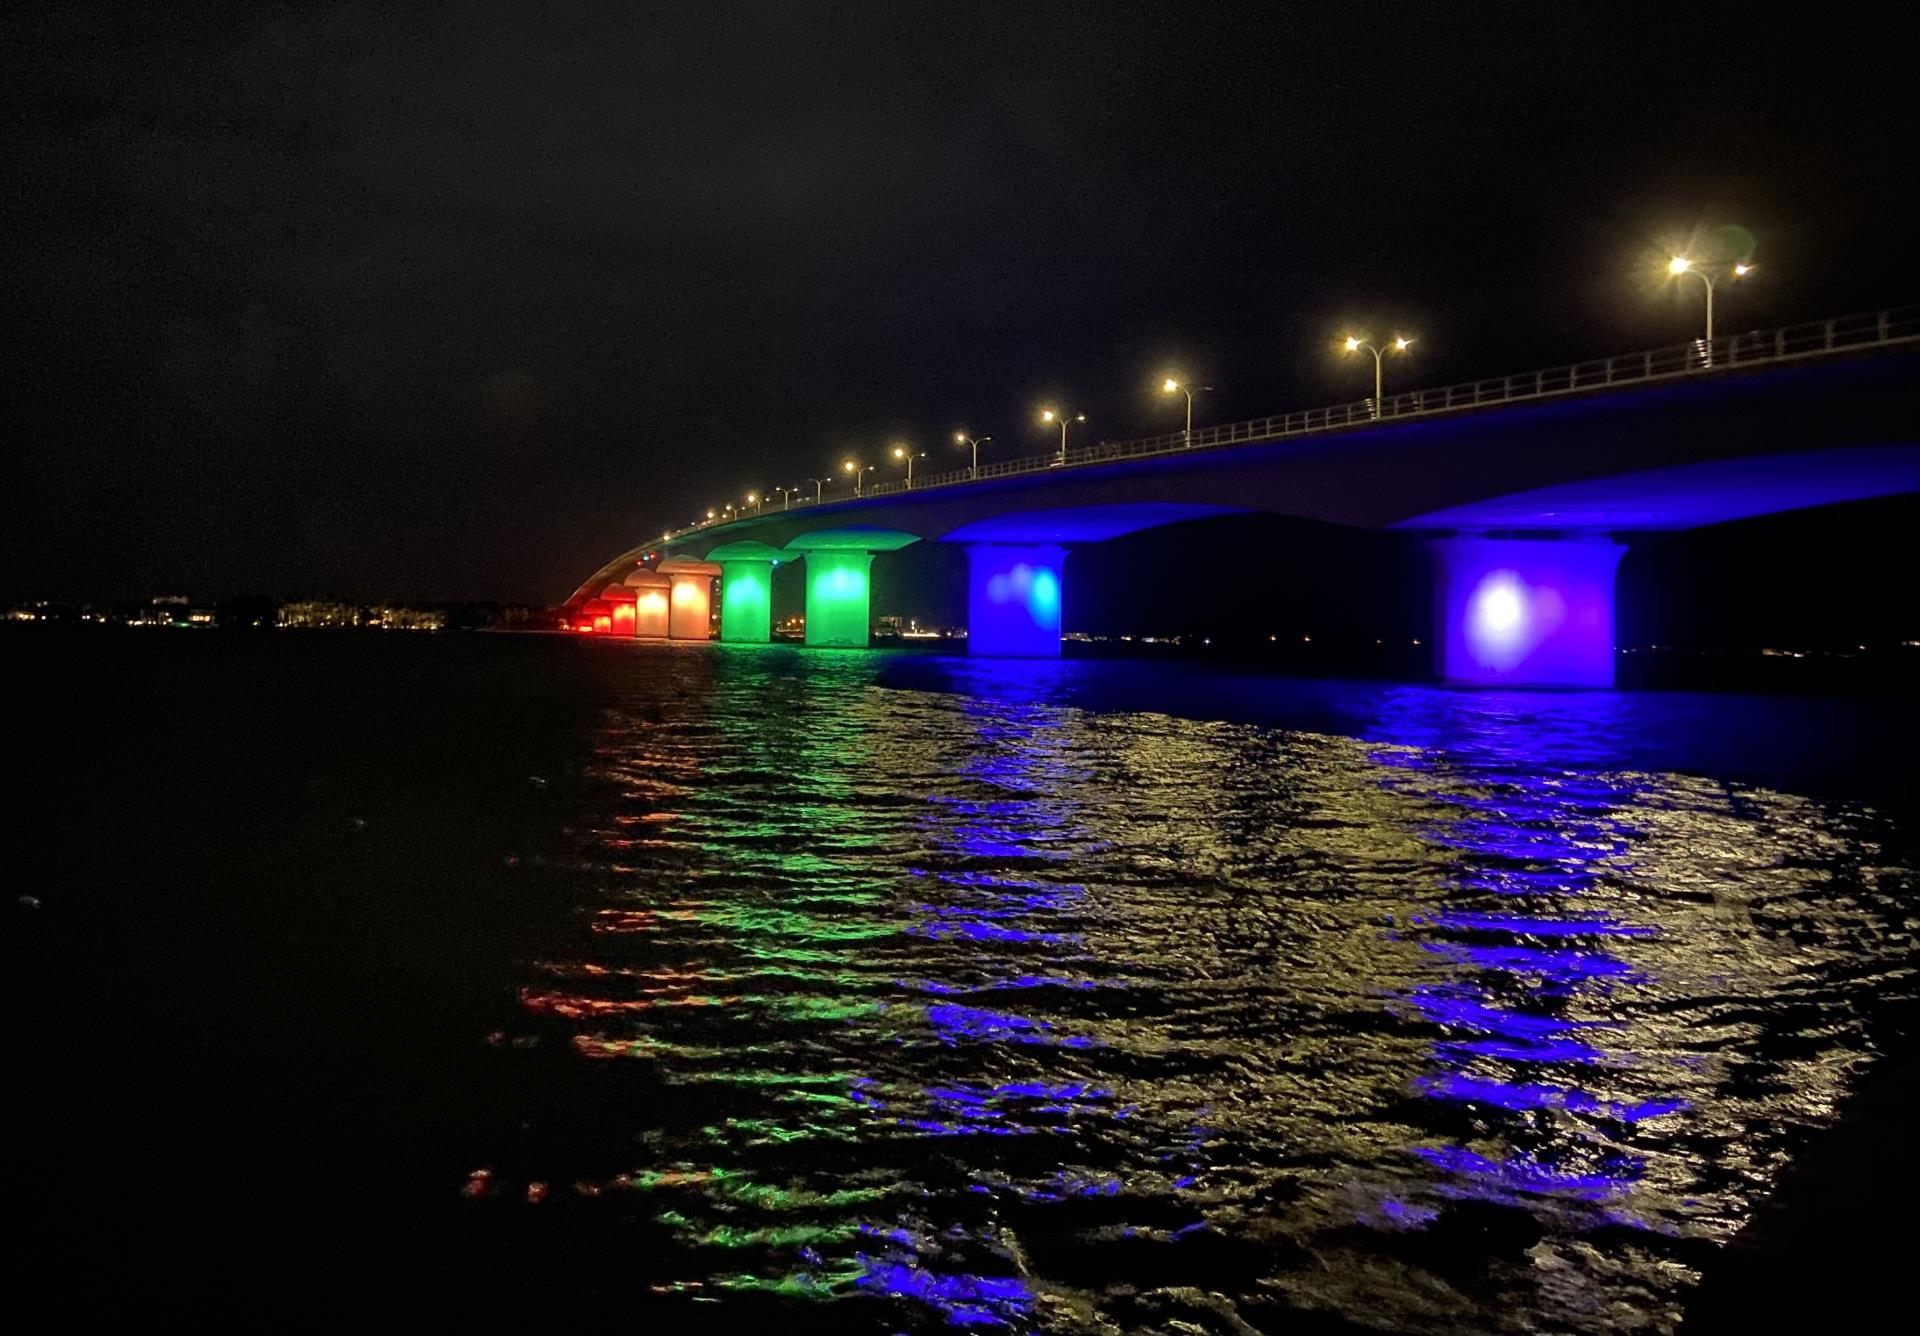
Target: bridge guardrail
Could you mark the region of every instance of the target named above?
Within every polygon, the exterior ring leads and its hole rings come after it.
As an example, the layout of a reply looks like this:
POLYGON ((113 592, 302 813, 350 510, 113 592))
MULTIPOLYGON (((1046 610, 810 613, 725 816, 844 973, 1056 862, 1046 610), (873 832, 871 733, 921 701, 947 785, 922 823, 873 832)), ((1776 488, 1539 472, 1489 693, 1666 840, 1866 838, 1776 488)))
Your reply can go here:
MULTIPOLYGON (((1199 449, 1269 442, 1379 421, 1415 418, 1641 383, 1806 359, 1841 351, 1920 340, 1920 307, 1903 307, 1764 330, 1746 332, 1517 374, 1387 395, 1376 405, 1373 398, 1193 430, 1081 447, 1065 452, 992 462, 975 469, 961 468, 915 478, 911 487, 903 480, 871 484, 860 492, 861 499, 960 485, 971 482, 1199 449)), ((795 498, 784 510, 839 503, 853 498, 837 495, 816 500, 795 498)), ((673 533, 691 532, 731 521, 717 520, 673 533)))

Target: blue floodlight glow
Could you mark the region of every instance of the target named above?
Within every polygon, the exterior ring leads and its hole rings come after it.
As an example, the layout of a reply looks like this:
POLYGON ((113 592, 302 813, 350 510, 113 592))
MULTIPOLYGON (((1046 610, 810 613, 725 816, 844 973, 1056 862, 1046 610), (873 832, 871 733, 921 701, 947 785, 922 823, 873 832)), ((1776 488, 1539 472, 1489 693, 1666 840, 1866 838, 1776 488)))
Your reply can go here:
POLYGON ((1433 541, 1436 582, 1437 668, 1447 681, 1459 684, 1610 687, 1614 680, 1614 577, 1625 548, 1612 542, 1460 537, 1433 541))
POLYGON ((969 546, 969 653, 1005 657, 1057 657, 1060 652, 1062 577, 1065 549, 1048 545, 1022 546, 975 544, 969 546))

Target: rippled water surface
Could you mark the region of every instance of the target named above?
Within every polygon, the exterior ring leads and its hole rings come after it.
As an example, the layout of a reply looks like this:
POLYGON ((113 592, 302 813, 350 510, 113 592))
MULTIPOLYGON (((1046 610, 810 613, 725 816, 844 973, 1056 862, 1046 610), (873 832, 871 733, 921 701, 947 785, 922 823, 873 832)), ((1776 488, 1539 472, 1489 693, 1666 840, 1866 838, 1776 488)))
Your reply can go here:
POLYGON ((1910 987, 1914 878, 1871 809, 1698 777, 1578 763, 1644 723, 1626 698, 1370 689, 1371 739, 1063 705, 1083 668, 956 669, 949 690, 899 690, 866 660, 771 652, 634 658, 595 738, 570 850, 583 891, 526 975, 500 1060, 554 1075, 592 1115, 497 1148, 467 1184, 477 1209, 553 1214, 558 1229, 619 1231, 647 1291, 840 1330, 1281 1331, 1304 1308, 1398 1331, 1659 1330, 1672 1326, 1700 1265, 1872 1056, 1871 1016, 1910 987))
POLYGON ((1098 663, 988 665, 877 655, 577 644, 557 639, 199 641, 193 637, 51 658, 40 691, 84 698, 22 763, 49 795, 15 846, 43 850, 21 926, 41 935, 27 1027, 40 1190, 94 1254, 149 1262, 144 1298, 178 1285, 203 1312, 251 1279, 257 1314, 328 1299, 364 1316, 377 1272, 429 1302, 618 1315, 645 1331, 1671 1331, 1701 1270, 1900 1033, 1913 992, 1914 832, 1857 754, 1879 706, 1622 694, 1480 694, 1236 677, 1199 668, 1098 663))

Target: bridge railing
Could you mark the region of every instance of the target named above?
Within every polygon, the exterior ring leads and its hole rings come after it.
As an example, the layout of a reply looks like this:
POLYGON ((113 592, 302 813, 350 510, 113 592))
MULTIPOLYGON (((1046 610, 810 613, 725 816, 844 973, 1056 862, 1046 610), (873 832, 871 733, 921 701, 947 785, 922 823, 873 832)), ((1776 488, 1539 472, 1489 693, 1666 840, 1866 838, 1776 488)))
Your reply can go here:
MULTIPOLYGON (((977 481, 1194 450, 1274 441, 1389 420, 1416 418, 1662 380, 1782 363, 1874 346, 1920 341, 1920 307, 1904 307, 1764 330, 1723 335, 1657 349, 1441 387, 1409 391, 1269 417, 1074 449, 916 476, 910 487, 904 479, 866 485, 860 496, 872 497, 951 486, 977 481)), ((795 498, 789 509, 848 501, 844 494, 820 500, 795 498)))

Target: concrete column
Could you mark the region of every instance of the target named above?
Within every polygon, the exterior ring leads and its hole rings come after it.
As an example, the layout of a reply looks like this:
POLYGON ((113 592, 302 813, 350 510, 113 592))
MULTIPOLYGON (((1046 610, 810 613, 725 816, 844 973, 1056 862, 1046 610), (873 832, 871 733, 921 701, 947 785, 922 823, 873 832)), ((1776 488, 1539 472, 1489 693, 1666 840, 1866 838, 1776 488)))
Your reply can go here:
POLYGON ((772 562, 751 560, 722 561, 720 640, 730 643, 766 643, 770 642, 772 562))
POLYGON ((1062 572, 1067 550, 1060 546, 969 543, 969 654, 1002 657, 1058 657, 1061 649, 1062 572))
POLYGON ((712 576, 683 574, 672 577, 669 619, 669 637, 675 640, 708 640, 711 636, 711 610, 712 576))
POLYGON ((806 552, 805 619, 805 644, 809 646, 866 648, 870 639, 870 570, 874 554, 868 551, 821 549, 806 552))
POLYGON ((711 638, 712 580, 722 572, 717 564, 686 558, 672 558, 658 563, 657 571, 670 579, 668 634, 671 639, 705 641, 711 638))
POLYGON ((1516 539, 1461 536, 1430 541, 1435 567, 1435 668, 1446 682, 1465 685, 1612 687, 1615 673, 1614 617, 1615 575, 1626 548, 1608 538, 1516 539))
POLYGON ((671 579, 644 568, 628 576, 624 582, 632 592, 635 600, 635 616, 632 633, 638 639, 665 639, 669 634, 671 579))
POLYGON ((636 600, 633 592, 622 585, 609 585, 602 596, 611 609, 610 631, 615 637, 630 638, 635 634, 636 616, 636 600))

